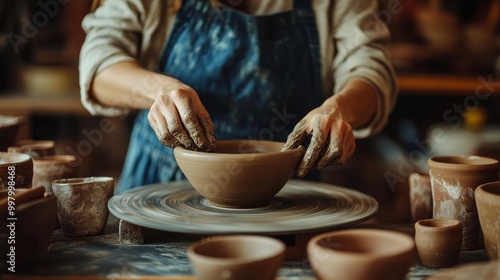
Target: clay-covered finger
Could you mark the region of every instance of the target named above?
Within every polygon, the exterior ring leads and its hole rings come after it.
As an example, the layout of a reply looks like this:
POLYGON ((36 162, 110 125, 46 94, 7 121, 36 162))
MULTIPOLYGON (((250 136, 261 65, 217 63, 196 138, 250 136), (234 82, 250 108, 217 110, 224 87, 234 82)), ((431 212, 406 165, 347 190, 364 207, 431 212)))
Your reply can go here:
POLYGON ((330 139, 329 143, 325 148, 323 155, 322 154, 319 160, 318 158, 317 167, 320 169, 322 169, 329 165, 330 165, 334 164, 335 160, 341 157, 341 156, 343 152, 342 144, 342 140, 336 137, 337 138, 331 139, 330 139))
POLYGON ((303 119, 295 126, 293 131, 288 135, 287 140, 287 141, 281 150, 283 151, 297 148, 304 140, 307 135, 306 128, 306 120, 303 119))
POLYGON ((150 112, 148 115, 148 119, 150 124, 154 131, 157 137, 162 143, 164 145, 173 148, 180 145, 181 143, 174 137, 170 133, 168 130, 166 122, 163 116, 161 116, 155 115, 150 112))
POLYGON ((207 112, 206 111, 203 113, 198 115, 198 118, 201 125, 202 130, 205 136, 206 142, 206 151, 214 151, 215 149, 216 138, 215 137, 215 126, 212 121, 207 112))
POLYGON ((301 162, 298 168, 297 173, 298 176, 305 176, 310 169, 314 166, 320 154, 324 147, 326 140, 323 132, 321 128, 321 118, 317 118, 314 122, 313 131, 311 141, 301 162))
POLYGON ((182 118, 182 122, 186 130, 189 134, 190 137, 193 141, 199 150, 207 150, 208 148, 208 142, 206 138, 203 130, 199 122, 198 116, 191 110, 184 114, 182 118))

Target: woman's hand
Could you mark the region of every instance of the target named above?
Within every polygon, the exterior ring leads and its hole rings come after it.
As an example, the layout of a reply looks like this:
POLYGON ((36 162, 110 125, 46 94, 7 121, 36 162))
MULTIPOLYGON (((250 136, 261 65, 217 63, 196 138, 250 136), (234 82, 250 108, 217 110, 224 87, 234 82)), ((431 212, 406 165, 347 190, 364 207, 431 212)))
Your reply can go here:
POLYGON ((355 149, 355 138, 351 126, 346 122, 337 106, 327 105, 323 105, 308 113, 295 127, 291 134, 288 137, 287 141, 282 150, 286 150, 293 149, 299 146, 307 136, 311 136, 311 140, 302 161, 299 166, 297 171, 297 175, 303 177, 313 167, 321 169, 329 165, 339 165, 344 163, 347 159, 351 157, 355 149))
POLYGON ((191 88, 187 86, 183 86, 177 89, 165 92, 158 96, 151 107, 149 112, 148 119, 158 138, 164 145, 174 148, 179 145, 191 150, 212 151, 215 149, 215 140, 214 133, 215 127, 207 111, 201 102, 196 92, 191 88))

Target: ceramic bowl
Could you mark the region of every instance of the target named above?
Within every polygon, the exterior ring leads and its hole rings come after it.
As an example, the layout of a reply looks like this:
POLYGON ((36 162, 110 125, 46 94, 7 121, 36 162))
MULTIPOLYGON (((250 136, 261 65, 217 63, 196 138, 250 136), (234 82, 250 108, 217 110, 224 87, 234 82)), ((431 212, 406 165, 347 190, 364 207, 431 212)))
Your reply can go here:
POLYGON ((14 146, 8 147, 7 151, 13 153, 24 153, 29 155, 33 158, 39 158, 45 156, 50 156, 55 155, 55 142, 48 140, 23 140, 16 142, 14 146))
POLYGON ((188 248, 187 253, 195 272, 200 279, 209 280, 231 279, 238 280, 251 280, 255 279, 266 280, 274 280, 278 270, 282 262, 286 247, 282 242, 274 238, 261 236, 243 235, 237 235, 233 236, 221 236, 209 238, 193 244, 188 248))
POLYGON ((32 188, 33 168, 33 161, 29 155, 23 154, 17 154, 4 152, 0 152, 0 190, 7 189, 10 187, 15 189, 24 188, 32 188))
POLYGON ((492 260, 498 260, 500 256, 500 180, 495 182, 492 182, 481 185, 475 190, 475 196, 481 228, 483 233, 485 247, 488 257, 492 260))
MULTIPOLYGON (((15 265, 16 272, 32 268, 32 265, 41 259, 46 252, 50 244, 50 238, 54 230, 55 222, 54 217, 57 211, 57 204, 55 196, 51 195, 43 196, 17 205, 15 211, 16 219, 14 232, 7 226, 10 222, 3 215, 0 220, 0 251, 3 260, 6 255, 7 266, 15 265), (8 244, 7 239, 14 234, 15 242, 14 263, 9 263, 11 257, 7 255, 11 253, 10 246, 13 244, 8 244)), ((7 189, 0 191, 0 199, 7 197, 7 189)), ((19 189, 15 192, 24 192, 29 190, 23 190, 19 189)))
POLYGON ((0 115, 0 151, 7 151, 7 148, 15 143, 20 126, 24 123, 25 118, 21 116, 14 116, 0 115))
POLYGON ((248 208, 264 206, 279 192, 294 173, 305 152, 305 148, 301 146, 295 149, 281 152, 284 143, 278 142, 251 140, 227 140, 217 142, 215 152, 211 153, 194 151, 179 147, 174 148, 174 156, 180 168, 194 188, 203 196, 216 206, 234 208, 248 208))
POLYGON ((462 239, 462 225, 460 221, 452 219, 423 219, 425 220, 420 220, 415 223, 415 240, 416 246, 421 263, 426 266, 442 268, 454 266, 457 263, 461 249, 462 239))
POLYGON ((406 234, 391 231, 374 229, 352 229, 325 233, 314 237, 308 242, 307 249, 308 258, 311 265, 316 276, 319 280, 324 279, 332 280, 336 279, 349 280, 380 279, 391 280, 401 280, 405 278, 409 268, 414 262, 416 258, 416 252, 413 238, 406 234))

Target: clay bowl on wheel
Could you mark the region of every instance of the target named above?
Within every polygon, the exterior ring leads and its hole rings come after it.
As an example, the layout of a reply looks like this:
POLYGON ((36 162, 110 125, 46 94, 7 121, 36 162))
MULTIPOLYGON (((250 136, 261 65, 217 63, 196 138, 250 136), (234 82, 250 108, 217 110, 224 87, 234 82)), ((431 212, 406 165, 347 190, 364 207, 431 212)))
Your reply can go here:
POLYGON ((308 258, 314 272, 319 280, 329 279, 354 280, 376 279, 393 280, 403 280, 416 258, 416 252, 413 238, 408 235, 392 231, 373 229, 352 229, 325 233, 314 237, 308 242, 307 249, 308 258))
POLYGON ((274 280, 279 269, 286 249, 284 243, 272 237, 245 235, 235 235, 233 236, 219 236, 206 239, 193 244, 188 249, 187 254, 195 272, 201 279, 210 280, 228 279, 241 280, 251 280, 255 279, 266 280, 274 280))
POLYGON ((194 151, 179 147, 174 148, 174 156, 180 168, 194 188, 203 196, 216 206, 232 208, 250 208, 264 206, 279 192, 294 173, 306 150, 301 146, 295 149, 281 152, 281 148, 286 143, 278 142, 251 140, 227 140, 217 142, 215 152, 204 152, 194 151))

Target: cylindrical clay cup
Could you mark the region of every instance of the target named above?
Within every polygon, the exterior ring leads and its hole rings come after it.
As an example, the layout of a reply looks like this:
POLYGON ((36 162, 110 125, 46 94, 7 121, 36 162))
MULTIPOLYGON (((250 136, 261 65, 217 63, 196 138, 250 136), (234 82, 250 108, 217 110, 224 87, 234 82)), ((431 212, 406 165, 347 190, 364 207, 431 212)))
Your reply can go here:
POLYGON ((474 191, 479 185, 490 182, 497 181, 499 173, 499 164, 497 160, 489 158, 476 156, 435 156, 428 160, 431 181, 433 201, 433 218, 457 219, 462 223, 463 229, 463 233, 462 250, 472 250, 480 248, 480 227, 474 195, 474 191))
POLYGON ((7 189, 10 187, 15 189, 24 188, 32 188, 33 168, 33 161, 28 155, 24 154, 17 154, 2 152, 0 152, 0 190, 7 189))
POLYGON ((67 236, 89 236, 101 234, 105 227, 109 213, 107 204, 114 191, 114 180, 110 177, 87 177, 85 178, 76 178, 55 180, 52 184, 52 190, 58 201, 58 217, 63 233, 67 236))
POLYGON ((412 173, 409 177, 409 187, 410 205, 412 218, 414 222, 425 219, 431 219, 433 214, 432 197, 432 191, 429 174, 412 173))
POLYGON ((462 243, 462 226, 459 220, 441 219, 426 219, 415 222, 415 241, 420 260, 423 265, 431 267, 436 267, 441 268, 454 266, 458 261, 462 243))
POLYGON ((77 171, 77 167, 75 165, 76 157, 72 155, 55 155, 51 156, 45 156, 38 158, 33 159, 34 170, 33 179, 33 185, 38 186, 44 186, 47 192, 52 192, 52 182, 58 179, 71 178, 75 177, 77 171))
POLYGON ((488 255, 491 260, 498 260, 500 253, 500 181, 480 185, 476 190, 475 195, 479 218, 484 238, 485 248, 488 255))

